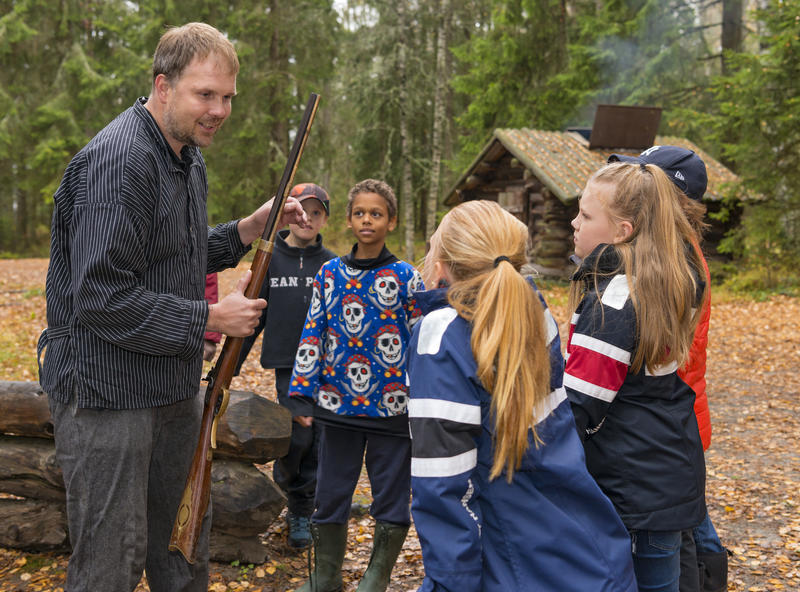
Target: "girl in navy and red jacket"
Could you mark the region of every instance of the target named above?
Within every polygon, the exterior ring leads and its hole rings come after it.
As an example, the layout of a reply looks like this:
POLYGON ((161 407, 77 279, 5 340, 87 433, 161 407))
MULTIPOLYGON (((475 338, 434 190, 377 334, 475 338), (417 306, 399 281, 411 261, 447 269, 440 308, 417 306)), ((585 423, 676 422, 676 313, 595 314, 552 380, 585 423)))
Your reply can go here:
POLYGON ((705 516, 705 470, 702 445, 693 408, 694 392, 677 374, 688 357, 701 307, 706 294, 702 260, 694 246, 698 239, 682 210, 679 192, 657 165, 614 163, 602 168, 590 178, 582 195, 578 216, 573 220, 575 252, 583 261, 572 279, 570 298, 571 321, 564 382, 584 445, 588 469, 612 502, 630 533, 637 580, 641 590, 677 592, 680 569, 679 555, 681 531, 699 525, 705 516))

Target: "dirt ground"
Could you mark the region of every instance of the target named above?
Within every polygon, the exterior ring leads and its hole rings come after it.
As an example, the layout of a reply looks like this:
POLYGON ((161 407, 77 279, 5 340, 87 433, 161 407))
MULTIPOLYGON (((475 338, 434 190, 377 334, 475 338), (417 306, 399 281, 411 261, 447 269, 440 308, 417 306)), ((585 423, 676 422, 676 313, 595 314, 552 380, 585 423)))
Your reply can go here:
MULTIPOLYGON (((725 545, 733 552, 730 558, 729 591, 800 590, 800 450, 797 443, 800 425, 800 300, 779 296, 760 302, 717 296, 712 311, 707 378, 714 433, 707 457, 707 500, 710 514, 725 545)), ((36 380, 35 343, 44 322, 44 283, 47 260, 0 260, 0 380, 36 380)), ((306 555, 287 548, 283 520, 277 519, 262 536, 269 556, 266 563, 254 566, 212 563, 210 591, 243 590, 258 592, 293 590, 307 578, 306 555)), ((0 592, 63 591, 67 556, 62 554, 40 554, 0 548, 0 592)), ((349 546, 344 567, 346 591, 353 591, 370 557, 372 522, 368 515, 360 511, 351 516, 349 546)), ((416 590, 422 580, 423 569, 419 545, 413 526, 393 573, 391 592, 416 590)), ((231 387, 238 390, 249 390, 272 397, 272 377, 258 366, 257 356, 252 354, 231 387)), ((566 324, 565 288, 558 286, 545 290, 550 306, 564 329, 566 324)), ((231 291, 237 276, 249 267, 245 265, 220 275, 220 294, 231 291)), ((369 483, 362 477, 354 500, 361 509, 369 505, 369 483)), ((144 580, 137 590, 148 590, 144 580)))

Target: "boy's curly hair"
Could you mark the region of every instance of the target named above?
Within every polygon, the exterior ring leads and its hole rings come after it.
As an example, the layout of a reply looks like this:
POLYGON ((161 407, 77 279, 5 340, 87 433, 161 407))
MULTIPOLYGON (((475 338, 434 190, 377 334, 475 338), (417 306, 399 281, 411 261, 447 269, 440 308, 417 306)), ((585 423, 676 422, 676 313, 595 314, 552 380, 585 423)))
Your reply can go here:
POLYGON ((346 215, 349 220, 352 213, 352 206, 355 196, 361 193, 374 193, 383 197, 387 206, 389 219, 396 218, 398 210, 397 200, 393 190, 390 185, 383 181, 374 179, 365 179, 352 187, 348 194, 348 201, 346 209, 346 215))

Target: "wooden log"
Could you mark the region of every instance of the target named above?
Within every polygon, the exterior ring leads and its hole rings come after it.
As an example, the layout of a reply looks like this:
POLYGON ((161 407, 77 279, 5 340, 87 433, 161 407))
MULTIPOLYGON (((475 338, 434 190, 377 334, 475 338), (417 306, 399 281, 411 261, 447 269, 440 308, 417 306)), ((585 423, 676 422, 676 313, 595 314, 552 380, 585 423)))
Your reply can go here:
POLYGON ((41 388, 38 382, 14 381, 0 381, 0 433, 47 438, 53 438, 53 425, 50 415, 47 396, 41 388))
MULTIPOLYGON (((261 534, 280 513, 285 505, 286 497, 271 479, 250 463, 219 459, 212 464, 213 527, 233 535, 248 536, 261 534)), ((42 439, 0 436, 0 492, 27 498, 59 502, 65 502, 65 494, 62 473, 56 462, 54 444, 42 439)))
POLYGON ((28 498, 60 502, 64 502, 65 496, 62 472, 56 461, 54 442, 37 438, 1 436, 0 441, 0 492, 28 498))
MULTIPOLYGON (((287 454, 291 434, 291 413, 276 403, 250 392, 242 391, 231 391, 227 411, 221 418, 217 433, 218 447, 214 457, 228 458, 262 464, 287 454)), ((53 428, 46 396, 36 382, 0 381, 0 433, 43 438, 53 438, 53 428)), ((200 396, 204 396, 205 389, 201 389, 200 396)))
POLYGON ((69 549, 65 504, 54 501, 23 499, 0 499, 0 546, 21 549, 37 551, 63 551, 69 549))
POLYGON ((529 192, 528 197, 531 204, 538 206, 544 204, 544 198, 541 192, 537 192, 529 192))
POLYGON ((463 190, 471 190, 477 187, 483 183, 483 179, 479 176, 474 174, 468 176, 463 185, 463 190))
POLYGON ((569 255, 569 243, 562 239, 551 239, 542 237, 542 239, 537 245, 537 253, 544 255, 548 254, 557 255, 563 254, 565 257, 569 255))
MULTIPOLYGON (((56 502, 41 501, 26 499, 0 499, 0 546, 34 552, 52 551, 65 552, 70 551, 65 506, 56 502)), ((261 542, 260 536, 238 537, 212 528, 210 538, 210 556, 213 561, 228 562, 236 560, 247 563, 263 563, 267 557, 266 549, 261 542)))
POLYGON ((286 504, 285 496, 273 481, 251 464, 242 463, 220 459, 212 464, 212 529, 234 536, 246 538, 266 532, 269 526, 280 513, 286 504))
MULTIPOLYGON (((212 558, 219 561, 241 560, 254 563, 263 561, 266 555, 260 537, 280 514, 286 502, 285 496, 269 477, 250 464, 217 459, 212 466, 212 526, 211 530, 212 558)), ((0 499, 0 546, 37 551, 68 549, 66 509, 62 484, 60 499, 0 499)), ((44 449, 49 446, 54 454, 54 445, 46 441, 29 438, 4 437, 0 442, 0 450, 4 455, 1 471, 7 472, 5 450, 14 447, 38 452, 33 456, 46 457, 44 449), (14 445, 13 440, 25 440, 25 446, 14 445)), ((44 480, 38 477, 39 489, 35 489, 29 485, 24 488, 15 488, 14 494, 42 494, 44 480)), ((0 484, 6 491, 9 481, 3 480, 0 484)))

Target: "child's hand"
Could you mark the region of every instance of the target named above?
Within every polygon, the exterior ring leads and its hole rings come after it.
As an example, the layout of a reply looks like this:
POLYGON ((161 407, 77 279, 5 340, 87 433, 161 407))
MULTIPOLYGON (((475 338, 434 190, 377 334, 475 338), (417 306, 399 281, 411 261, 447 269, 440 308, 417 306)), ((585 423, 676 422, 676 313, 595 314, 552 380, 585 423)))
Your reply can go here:
POLYGON ((293 421, 305 427, 310 427, 313 421, 313 417, 309 416, 294 416, 293 421))

